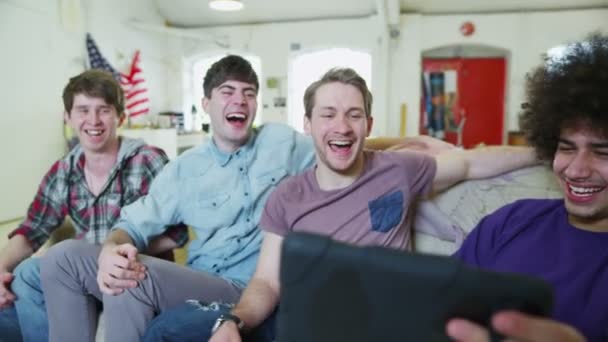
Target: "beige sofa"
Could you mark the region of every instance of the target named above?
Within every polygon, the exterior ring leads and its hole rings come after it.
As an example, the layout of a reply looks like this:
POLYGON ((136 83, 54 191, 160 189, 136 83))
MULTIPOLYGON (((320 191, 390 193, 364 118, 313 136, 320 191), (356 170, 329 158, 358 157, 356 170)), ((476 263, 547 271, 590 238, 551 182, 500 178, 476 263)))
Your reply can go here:
MULTIPOLYGON (((503 206, 523 198, 559 198, 563 196, 550 168, 546 166, 535 166, 511 172, 491 179, 468 181, 459 184, 423 203, 419 207, 414 225, 436 225, 436 230, 446 230, 445 225, 450 225, 455 232, 461 232, 463 237, 472 230, 483 217, 503 206), (423 217, 433 215, 430 219, 425 220, 423 217)), ((458 243, 441 240, 427 234, 414 233, 414 247, 416 251, 424 253, 441 254, 452 254, 459 247, 458 243)))
MULTIPOLYGON (((440 231, 452 230, 457 241, 445 241, 428 234, 414 232, 414 248, 416 252, 448 255, 453 253, 458 247, 459 243, 466 234, 471 231, 484 216, 505 205, 521 198, 556 198, 561 197, 561 193, 550 169, 544 166, 536 166, 505 174, 501 176, 489 179, 463 182, 428 200, 420 203, 414 225, 426 225, 426 230, 433 229, 440 231)), ((67 224, 55 233, 47 245, 58 241, 70 236, 70 228, 67 224)), ((186 249, 180 249, 175 252, 176 262, 184 263, 186 259, 186 249)), ((101 319, 98 331, 97 341, 103 341, 103 319, 101 319)), ((5 237, 9 230, 5 229, 1 232, 5 237)))

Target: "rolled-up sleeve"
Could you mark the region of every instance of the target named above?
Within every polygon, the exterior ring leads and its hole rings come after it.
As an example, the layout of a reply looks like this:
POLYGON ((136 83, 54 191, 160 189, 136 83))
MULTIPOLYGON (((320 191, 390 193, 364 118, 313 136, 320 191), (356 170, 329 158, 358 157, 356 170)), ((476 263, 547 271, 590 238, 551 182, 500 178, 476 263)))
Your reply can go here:
POLYGON ((146 249, 151 238, 155 237, 165 232, 169 226, 175 225, 181 223, 181 218, 178 211, 179 203, 180 182, 178 176, 178 161, 168 164, 152 182, 150 189, 147 195, 141 197, 136 201, 122 208, 120 217, 112 229, 112 230, 119 229, 125 230, 133 240, 135 245, 140 251, 146 249))

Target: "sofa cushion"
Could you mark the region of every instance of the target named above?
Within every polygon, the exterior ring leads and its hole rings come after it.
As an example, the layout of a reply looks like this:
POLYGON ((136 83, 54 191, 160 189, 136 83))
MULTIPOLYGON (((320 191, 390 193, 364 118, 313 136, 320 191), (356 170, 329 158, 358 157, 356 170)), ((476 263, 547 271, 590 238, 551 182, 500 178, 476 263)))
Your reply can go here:
POLYGON ((451 254, 457 250, 466 234, 472 230, 482 218, 503 206, 522 198, 561 198, 562 194, 554 175, 549 167, 544 165, 525 168, 507 173, 493 178, 467 181, 458 184, 428 200, 422 202, 418 207, 414 225, 417 229, 426 232, 440 232, 453 231, 451 241, 443 241, 427 233, 414 232, 414 249, 421 252, 437 254, 451 254))

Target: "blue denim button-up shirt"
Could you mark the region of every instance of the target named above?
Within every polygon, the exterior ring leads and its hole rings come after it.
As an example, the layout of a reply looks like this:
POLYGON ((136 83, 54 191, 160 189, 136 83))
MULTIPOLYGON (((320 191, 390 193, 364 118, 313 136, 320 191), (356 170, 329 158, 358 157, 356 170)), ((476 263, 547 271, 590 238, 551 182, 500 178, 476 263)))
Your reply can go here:
POLYGON ((252 275, 255 268, 262 238, 258 224, 265 204, 269 194, 283 178, 300 172, 314 164, 314 148, 310 138, 296 132, 287 126, 279 124, 267 124, 254 131, 247 144, 232 153, 224 153, 212 142, 191 149, 168 164, 153 182, 149 194, 121 210, 121 216, 114 229, 120 228, 128 232, 139 250, 144 250, 149 240, 165 231, 167 225, 183 222, 193 228, 197 238, 190 243, 188 254, 188 266, 220 276, 244 287, 252 275))

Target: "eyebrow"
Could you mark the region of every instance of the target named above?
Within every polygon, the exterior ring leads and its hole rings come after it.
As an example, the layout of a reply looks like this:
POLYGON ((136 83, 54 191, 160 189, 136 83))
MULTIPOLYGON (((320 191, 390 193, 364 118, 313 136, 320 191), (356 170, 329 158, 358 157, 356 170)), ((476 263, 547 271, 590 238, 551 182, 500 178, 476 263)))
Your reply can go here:
MULTIPOLYGON (((363 108, 359 107, 349 107, 346 112, 349 113, 355 111, 360 111, 364 112, 363 108)), ((323 110, 337 111, 337 109, 335 107, 331 106, 324 106, 322 107, 319 108, 323 110)))
MULTIPOLYGON (((230 85, 225 84, 218 87, 218 90, 223 90, 221 89, 227 88, 230 90, 235 91, 236 89, 235 87, 230 85)), ((243 91, 250 91, 257 92, 256 88, 254 87, 245 87, 244 86, 243 91)))
POLYGON ((96 106, 94 105, 74 105, 75 108, 87 108, 91 107, 98 108, 109 108, 113 106, 108 104, 107 104, 104 104, 96 106))
MULTIPOLYGON (((590 143, 589 145, 593 148, 598 148, 602 149, 604 148, 608 148, 608 141, 606 142, 590 143)), ((575 143, 569 140, 563 138, 559 138, 559 143, 567 144, 568 145, 573 146, 577 145, 575 143)))
POLYGON ((336 111, 336 108, 331 106, 322 106, 324 107, 320 107, 320 109, 325 110, 336 111))

